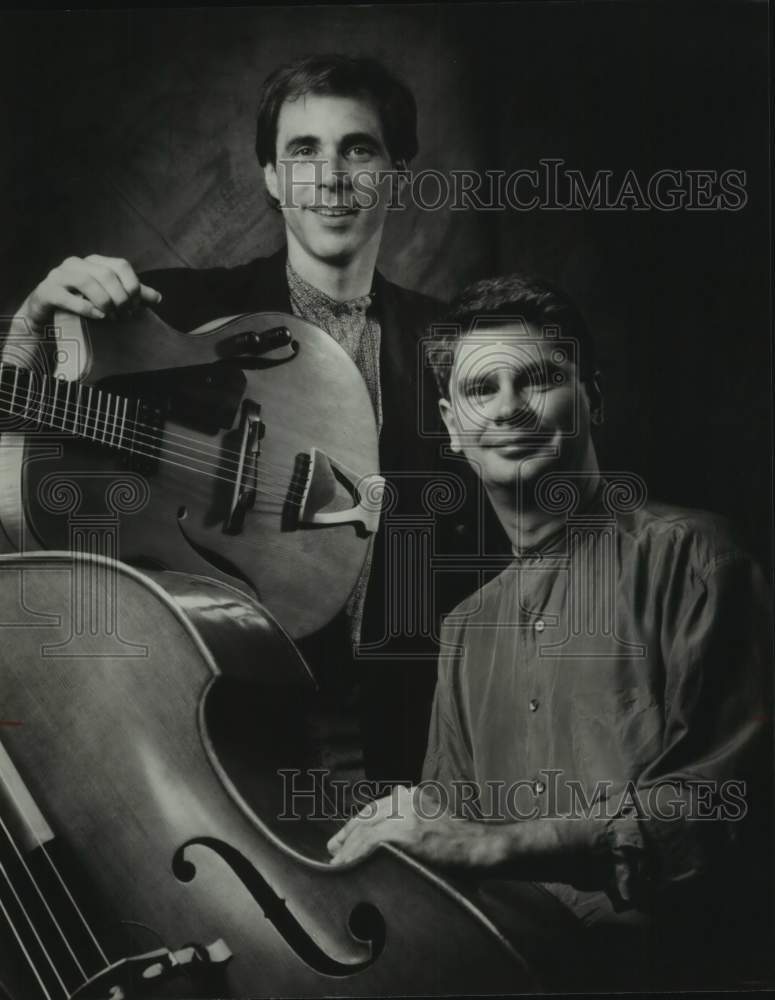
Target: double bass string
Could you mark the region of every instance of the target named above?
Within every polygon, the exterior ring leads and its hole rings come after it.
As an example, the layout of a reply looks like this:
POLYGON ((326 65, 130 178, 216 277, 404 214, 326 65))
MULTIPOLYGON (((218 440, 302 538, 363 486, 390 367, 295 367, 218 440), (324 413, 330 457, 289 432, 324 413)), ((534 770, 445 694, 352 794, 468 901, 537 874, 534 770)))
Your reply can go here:
MULTIPOLYGON (((18 944, 43 993, 48 1000, 53 1000, 43 981, 33 960, 19 934, 17 929, 10 916, 1 897, 0 899, 0 909, 18 944)), ((10 885, 10 879, 6 872, 4 867, 0 864, 0 870, 10 885)), ((56 969, 51 958, 46 954, 47 959, 52 965, 56 974, 56 969)), ((60 982, 67 997, 68 992, 60 978, 60 982)), ((25 912, 25 916, 29 923, 29 917, 25 912)))
MULTIPOLYGON (((86 982, 89 977, 74 950, 65 932, 53 912, 44 892, 40 886, 4 821, 0 818, 0 825, 23 869, 78 970, 86 982)), ((109 965, 109 961, 86 917, 76 902, 70 889, 42 840, 35 834, 37 845, 63 891, 105 966, 109 965)), ((52 967, 56 976, 66 993, 68 992, 64 984, 53 960, 46 950, 35 927, 34 923, 21 902, 8 874, 0 864, 2 872, 9 884, 14 895, 42 950, 52 967)), ((0 772, 0 778, 10 799, 23 816, 23 811, 14 790, 0 772)))
MULTIPOLYGON (((70 993, 54 960, 46 948, 31 916, 22 901, 5 866, 0 862, 0 872, 5 880, 41 951, 51 968, 58 983, 67 997, 70 993)), ((25 873, 44 905, 54 926, 60 935, 85 981, 87 977, 76 957, 62 929, 51 911, 42 891, 20 852, 13 838, 2 819, 0 817, 0 824, 7 840, 11 845, 20 862, 25 873)), ((35 962, 23 940, 1 897, 0 904, 7 923, 23 952, 28 963, 46 996, 50 998, 51 996, 44 983, 35 962)))

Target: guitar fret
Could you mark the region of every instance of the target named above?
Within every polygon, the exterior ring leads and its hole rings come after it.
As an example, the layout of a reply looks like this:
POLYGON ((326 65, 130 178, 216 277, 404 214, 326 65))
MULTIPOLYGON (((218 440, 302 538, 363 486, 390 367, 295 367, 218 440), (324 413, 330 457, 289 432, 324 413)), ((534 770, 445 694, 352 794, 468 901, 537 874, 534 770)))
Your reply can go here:
POLYGON ((15 398, 16 396, 19 372, 19 368, 14 368, 14 376, 10 404, 10 412, 13 416, 14 412, 15 398))
POLYGON ((52 428, 55 427, 58 414, 59 402, 59 395, 60 387, 62 383, 60 378, 55 378, 54 383, 54 389, 52 409, 50 424, 52 428))
POLYGON ((111 418, 112 422, 111 435, 111 446, 115 448, 118 435, 118 415, 121 399, 117 394, 114 398, 114 403, 113 412, 111 418))
POLYGON ((107 436, 109 420, 111 393, 107 393, 105 403, 105 413, 102 431, 102 443, 107 443, 107 436))
POLYGON ((111 397, 111 393, 105 393, 104 408, 104 412, 102 432, 102 444, 108 444, 108 437, 110 418, 111 397))
POLYGON ((34 420, 30 413, 31 406, 33 405, 34 399, 34 393, 35 385, 33 372, 28 372, 27 391, 27 398, 25 406, 25 417, 28 419, 34 420))
POLYGON ((135 405, 135 416, 132 428, 132 443, 130 449, 133 453, 135 449, 135 445, 141 412, 141 403, 138 398, 135 405))
POLYGON ((67 387, 65 403, 65 411, 62 423, 62 429, 66 431, 67 429, 67 419, 70 413, 70 404, 72 388, 72 382, 68 381, 67 383, 67 387))
POLYGON ((79 434, 79 423, 81 416, 82 384, 78 382, 77 389, 77 393, 74 411, 73 426, 73 433, 77 435, 79 434))
POLYGON ((44 372, 41 377, 41 382, 38 406, 37 422, 41 425, 45 423, 45 415, 44 406, 46 387, 46 376, 44 372))
MULTIPOLYGON (((115 431, 115 426, 114 413, 117 397, 113 396, 113 402, 108 404, 108 413, 110 422, 109 431, 109 439, 107 443, 111 447, 113 446, 115 431)), ((110 393, 108 398, 110 401, 110 393)))
POLYGON ((124 432, 125 432, 126 417, 128 405, 128 399, 124 396, 123 403, 123 409, 121 417, 121 425, 119 437, 118 448, 121 449, 123 445, 124 432))
POLYGON ((89 415, 93 413, 92 403, 93 399, 93 386, 88 386, 89 395, 89 399, 85 416, 84 427, 84 437, 89 436, 89 432, 88 425, 89 415))
POLYGON ((30 396, 31 389, 33 388, 33 373, 28 371, 27 375, 26 398, 24 409, 24 415, 26 419, 28 419, 31 399, 30 396))
POLYGON ((114 407, 115 396, 111 402, 111 395, 109 392, 107 396, 106 413, 106 430, 108 439, 106 443, 111 447, 113 443, 114 427, 112 411, 114 407))
POLYGON ((5 401, 6 389, 5 384, 6 380, 5 363, 0 361, 0 394, 2 395, 3 407, 2 405, 3 412, 6 412, 6 406, 5 401))
POLYGON ((114 411, 112 419, 112 425, 111 446, 115 448, 117 446, 119 411, 121 400, 121 396, 115 396, 115 400, 114 411))
POLYGON ((101 430, 99 425, 102 418, 102 403, 103 391, 98 389, 98 396, 96 408, 94 428, 94 440, 97 441, 101 430))
POLYGON ((142 402, 88 385, 43 372, 39 373, 0 361, 0 412, 32 421, 38 425, 66 433, 120 450, 135 451, 138 422, 141 416, 142 402))

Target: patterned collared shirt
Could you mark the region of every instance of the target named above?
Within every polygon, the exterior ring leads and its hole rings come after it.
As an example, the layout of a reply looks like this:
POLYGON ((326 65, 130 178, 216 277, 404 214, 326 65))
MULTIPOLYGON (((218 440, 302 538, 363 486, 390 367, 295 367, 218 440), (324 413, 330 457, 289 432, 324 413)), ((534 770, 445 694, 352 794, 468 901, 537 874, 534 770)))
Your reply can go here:
POLYGON ((373 293, 341 302, 332 298, 306 281, 287 263, 286 268, 291 307, 294 314, 322 328, 342 347, 357 366, 366 384, 374 409, 379 431, 382 425, 382 409, 379 362, 381 338, 381 329, 373 309, 373 293))

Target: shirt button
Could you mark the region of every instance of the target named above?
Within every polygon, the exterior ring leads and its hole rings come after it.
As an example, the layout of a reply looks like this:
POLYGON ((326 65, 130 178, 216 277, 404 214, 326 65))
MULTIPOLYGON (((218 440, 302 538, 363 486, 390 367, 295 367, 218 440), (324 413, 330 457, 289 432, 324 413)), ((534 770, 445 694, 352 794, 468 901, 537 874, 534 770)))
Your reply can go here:
POLYGON ((546 789, 545 783, 539 780, 534 782, 534 790, 535 794, 540 795, 544 793, 546 789))
POLYGON ((531 712, 535 712, 538 708, 540 703, 537 699, 531 699, 529 703, 529 708, 531 712))
POLYGON ((545 627, 545 623, 542 619, 538 619, 534 624, 534 628, 536 632, 540 633, 544 631, 545 627))

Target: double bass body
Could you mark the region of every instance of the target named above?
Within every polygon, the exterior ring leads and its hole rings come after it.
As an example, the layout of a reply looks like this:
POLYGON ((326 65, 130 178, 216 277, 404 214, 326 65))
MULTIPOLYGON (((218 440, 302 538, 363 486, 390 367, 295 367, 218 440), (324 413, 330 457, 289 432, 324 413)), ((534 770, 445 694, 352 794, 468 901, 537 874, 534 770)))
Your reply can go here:
POLYGON ((294 820, 282 837, 253 811, 252 804, 279 803, 276 764, 263 761, 249 805, 221 765, 208 728, 208 707, 222 685, 254 685, 258 742, 277 724, 277 706, 306 698, 312 681, 292 642, 257 602, 225 583, 170 573, 147 574, 102 557, 38 553, 0 557, 0 619, 10 640, 0 644, 0 703, 4 722, 0 740, 15 777, 0 767, 6 796, 0 798, 2 857, 10 858, 0 872, 0 900, 13 961, 0 958, 0 983, 13 998, 198 996, 243 997, 513 992, 535 985, 526 961, 465 898, 432 873, 388 847, 352 868, 334 869, 294 847, 294 820), (83 613, 84 574, 110 580, 109 628, 91 628, 83 613), (94 910, 81 906, 81 891, 57 865, 57 843, 78 860, 94 910), (52 839, 36 834, 28 803, 51 834, 52 839), (92 927, 89 912, 108 914, 92 927))

